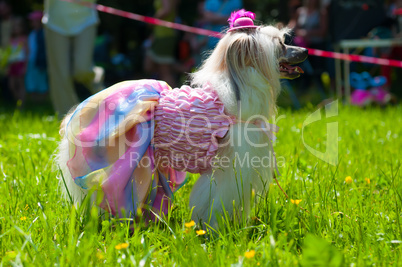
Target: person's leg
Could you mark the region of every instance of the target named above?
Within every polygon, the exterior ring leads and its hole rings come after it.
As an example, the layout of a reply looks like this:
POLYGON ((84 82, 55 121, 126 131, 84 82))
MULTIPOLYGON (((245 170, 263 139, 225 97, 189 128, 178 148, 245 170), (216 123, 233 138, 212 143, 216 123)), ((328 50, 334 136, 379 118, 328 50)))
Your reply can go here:
POLYGON ((24 105, 25 103, 25 98, 26 94, 25 92, 24 75, 19 75, 17 78, 17 89, 18 99, 21 100, 21 105, 24 105))
POLYGON ((154 39, 150 49, 146 55, 151 58, 155 65, 156 70, 160 76, 158 78, 162 80, 167 82, 172 88, 176 85, 176 81, 174 73, 173 65, 175 64, 175 59, 174 55, 176 42, 175 41, 175 36, 170 37, 156 38, 154 39))
POLYGON ((94 49, 96 34, 96 25, 88 27, 79 34, 73 38, 73 70, 74 80, 79 83, 83 85, 92 93, 94 93, 93 87, 95 74, 93 70, 94 63, 93 59, 94 49))
POLYGON ((156 64, 155 63, 151 57, 147 52, 144 58, 144 70, 146 74, 151 75, 155 72, 156 68, 156 64))
POLYGON ((10 91, 11 92, 14 99, 14 100, 18 100, 16 85, 16 77, 14 76, 9 76, 8 79, 8 87, 10 91))
POLYGON ((23 77, 19 76, 10 76, 8 82, 9 80, 9 88, 11 91, 15 100, 17 101, 17 108, 22 108, 24 105, 25 98, 25 94, 24 87, 21 88, 21 77, 23 80, 23 77))
POLYGON ((75 92, 73 82, 71 77, 70 62, 70 44, 71 40, 69 37, 61 35, 49 29, 45 29, 45 36, 47 51, 48 72, 50 84, 50 94, 53 106, 56 112, 58 112, 59 116, 63 116, 75 105, 79 103, 78 97, 75 92))
POLYGON ((172 64, 157 64, 157 68, 160 75, 160 79, 166 82, 167 82, 170 87, 174 88, 178 85, 176 85, 176 80, 174 76, 174 74, 172 70, 172 64))

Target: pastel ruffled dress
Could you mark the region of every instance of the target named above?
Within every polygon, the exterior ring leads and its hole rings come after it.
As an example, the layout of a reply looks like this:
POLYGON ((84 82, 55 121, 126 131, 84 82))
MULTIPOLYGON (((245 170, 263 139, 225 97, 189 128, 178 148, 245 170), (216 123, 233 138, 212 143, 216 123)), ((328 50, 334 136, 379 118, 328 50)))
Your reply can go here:
POLYGON ((135 218, 139 211, 149 218, 154 218, 154 213, 166 213, 173 198, 173 193, 185 183, 186 172, 201 173, 211 169, 211 162, 218 148, 218 139, 225 137, 233 120, 224 113, 224 107, 212 87, 194 88, 187 86, 172 90, 165 82, 153 80, 139 80, 119 83, 96 94, 81 103, 76 109, 66 125, 66 137, 69 141, 69 160, 67 164, 70 173, 76 184, 85 189, 95 188, 102 197, 100 207, 117 216, 129 218, 135 218))

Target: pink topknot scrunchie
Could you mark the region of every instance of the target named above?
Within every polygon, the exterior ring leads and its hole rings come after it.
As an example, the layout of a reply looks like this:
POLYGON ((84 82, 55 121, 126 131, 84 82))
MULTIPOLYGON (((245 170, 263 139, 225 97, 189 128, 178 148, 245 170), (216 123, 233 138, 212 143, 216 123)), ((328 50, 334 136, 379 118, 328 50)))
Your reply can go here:
POLYGON ((259 26, 254 25, 255 14, 252 12, 244 10, 246 9, 242 9, 235 12, 233 12, 228 20, 230 28, 228 32, 238 29, 245 28, 256 28, 259 26))

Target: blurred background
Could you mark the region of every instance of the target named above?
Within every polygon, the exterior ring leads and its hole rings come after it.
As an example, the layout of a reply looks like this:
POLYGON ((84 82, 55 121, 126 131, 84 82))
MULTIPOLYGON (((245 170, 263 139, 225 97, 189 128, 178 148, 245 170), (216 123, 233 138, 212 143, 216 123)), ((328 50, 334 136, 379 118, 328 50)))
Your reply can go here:
MULTIPOLYGON (((334 51, 342 40, 401 40, 402 19, 398 12, 402 6, 402 0, 237 0, 208 0, 204 1, 194 0, 100 0, 95 3, 126 11, 201 28, 222 31, 226 28, 227 13, 242 8, 255 12, 258 22, 262 24, 272 24, 278 27, 289 27, 292 31, 286 43, 322 50, 334 51)), ((99 22, 96 26, 96 37, 93 44, 94 87, 97 91, 123 80, 149 78, 165 80, 173 87, 178 87, 187 81, 187 73, 197 68, 205 55, 217 43, 211 38, 174 30, 161 29, 152 25, 105 13, 98 12, 99 22), (166 53, 167 46, 173 47, 166 53)), ((28 0, 9 1, 0 0, 0 36, 1 40, 0 57, 0 92, 2 109, 39 109, 47 111, 56 110, 54 102, 49 92, 54 89, 49 81, 49 60, 47 56, 46 37, 43 31, 42 17, 47 11, 46 6, 60 0, 28 0), (36 88, 29 88, 37 82, 36 88)), ((293 81, 283 81, 283 92, 279 99, 279 106, 299 109, 306 105, 316 105, 328 99, 336 98, 336 82, 335 61, 329 58, 310 56, 308 60, 301 66, 305 72, 302 77, 293 81)), ((391 105, 397 103, 402 94, 400 87, 402 80, 402 68, 354 62, 350 64, 350 84, 352 88, 351 104, 363 107, 371 105, 391 105)), ((398 60, 402 60, 401 47, 387 45, 380 47, 370 47, 363 45, 350 51, 350 53, 398 60)), ((80 101, 94 92, 77 83, 75 90, 80 101)), ((345 81, 343 75, 340 89, 344 92, 345 81)))

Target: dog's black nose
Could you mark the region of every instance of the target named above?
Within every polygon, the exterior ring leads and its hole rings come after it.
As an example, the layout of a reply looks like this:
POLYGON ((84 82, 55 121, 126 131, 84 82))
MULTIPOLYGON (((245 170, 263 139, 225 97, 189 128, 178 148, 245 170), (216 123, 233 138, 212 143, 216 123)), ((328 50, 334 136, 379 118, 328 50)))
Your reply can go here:
POLYGON ((302 61, 306 60, 308 56, 308 49, 304 48, 302 48, 301 55, 302 61))

